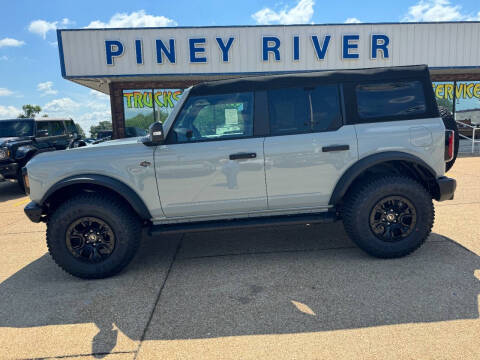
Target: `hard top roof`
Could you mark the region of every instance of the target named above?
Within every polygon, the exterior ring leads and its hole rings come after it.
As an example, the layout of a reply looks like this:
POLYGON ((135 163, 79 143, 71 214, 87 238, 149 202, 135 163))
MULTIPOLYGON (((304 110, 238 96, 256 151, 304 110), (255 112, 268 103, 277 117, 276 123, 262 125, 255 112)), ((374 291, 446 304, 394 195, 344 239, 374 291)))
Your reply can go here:
POLYGON ((73 119, 69 118, 54 118, 46 117, 43 117, 39 118, 35 118, 34 120, 38 122, 45 121, 69 121, 73 119))
POLYGON ((313 86, 320 83, 333 82, 366 81, 373 81, 408 78, 415 78, 430 82, 429 70, 427 65, 414 65, 406 66, 340 70, 330 71, 300 72, 276 75, 251 76, 232 79, 213 81, 201 83, 193 86, 190 95, 213 94, 223 92, 235 92, 248 91, 300 86, 303 87, 313 86))
POLYGON ((34 121, 34 119, 32 118, 13 118, 9 119, 0 119, 0 121, 34 121))
POLYGON ((37 121, 35 122, 44 121, 70 121, 74 119, 68 118, 54 118, 46 117, 42 117, 40 118, 18 118, 4 119, 0 119, 0 121, 37 121))

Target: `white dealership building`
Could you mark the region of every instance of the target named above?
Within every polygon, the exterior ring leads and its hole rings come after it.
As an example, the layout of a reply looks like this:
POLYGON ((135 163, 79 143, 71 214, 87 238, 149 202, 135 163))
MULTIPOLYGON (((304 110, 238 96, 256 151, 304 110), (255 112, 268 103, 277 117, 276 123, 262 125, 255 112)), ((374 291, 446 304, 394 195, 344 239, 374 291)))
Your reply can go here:
POLYGON ((459 113, 468 114, 469 109, 479 108, 480 92, 480 22, 444 22, 440 23, 393 23, 267 26, 195 27, 104 29, 78 29, 57 30, 61 69, 64 78, 110 95, 111 101, 114 137, 123 137, 129 122, 133 123, 161 120, 178 99, 185 88, 202 81, 252 75, 265 74, 425 64, 429 65, 437 99, 459 113))

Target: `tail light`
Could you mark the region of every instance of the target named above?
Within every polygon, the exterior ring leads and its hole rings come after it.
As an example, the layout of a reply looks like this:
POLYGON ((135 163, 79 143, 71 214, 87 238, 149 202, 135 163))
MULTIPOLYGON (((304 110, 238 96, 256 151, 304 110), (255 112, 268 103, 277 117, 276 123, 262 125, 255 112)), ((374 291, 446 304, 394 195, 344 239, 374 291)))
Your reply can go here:
POLYGON ((454 131, 452 130, 446 130, 445 133, 445 154, 444 159, 445 157, 445 162, 448 162, 452 160, 454 156, 454 131))

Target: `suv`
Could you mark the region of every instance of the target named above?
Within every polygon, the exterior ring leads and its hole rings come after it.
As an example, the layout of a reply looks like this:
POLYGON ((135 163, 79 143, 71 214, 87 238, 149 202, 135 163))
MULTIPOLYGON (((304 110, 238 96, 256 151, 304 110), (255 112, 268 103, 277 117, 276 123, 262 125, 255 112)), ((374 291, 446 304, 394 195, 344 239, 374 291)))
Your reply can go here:
POLYGON ((47 242, 50 254, 58 265, 71 274, 84 278, 100 278, 115 274, 130 262, 138 248, 143 228, 155 235, 176 232, 187 232, 269 225, 329 222, 342 219, 347 233, 364 251, 376 257, 389 258, 404 256, 419 248, 430 233, 434 219, 433 199, 441 201, 453 198, 457 182, 444 176, 446 164, 453 156, 453 132, 446 129, 438 111, 427 66, 404 67, 293 74, 243 78, 204 83, 189 88, 163 125, 155 122, 145 138, 116 140, 89 147, 35 157, 27 166, 25 174, 32 201, 24 210, 33 222, 47 222, 47 242))
POLYGON ((19 184, 22 189, 24 188, 24 182, 21 173, 21 168, 34 156, 42 152, 57 150, 61 150, 72 147, 80 147, 86 145, 78 136, 78 131, 72 119, 63 119, 41 118, 39 119, 22 119, 0 120, 0 181, 7 179, 17 179, 19 184))

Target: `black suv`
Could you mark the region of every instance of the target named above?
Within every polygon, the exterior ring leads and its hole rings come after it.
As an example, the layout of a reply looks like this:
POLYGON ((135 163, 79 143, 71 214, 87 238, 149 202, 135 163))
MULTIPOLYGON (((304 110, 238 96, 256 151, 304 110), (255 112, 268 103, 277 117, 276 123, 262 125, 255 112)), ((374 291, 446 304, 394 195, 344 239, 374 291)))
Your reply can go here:
POLYGON ((17 179, 19 184, 22 189, 24 188, 24 182, 21 173, 22 167, 34 156, 39 153, 47 151, 62 150, 73 147, 86 146, 85 142, 79 138, 76 126, 72 119, 62 119, 42 118, 40 119, 22 119, 0 120, 0 181, 7 179, 17 179))

